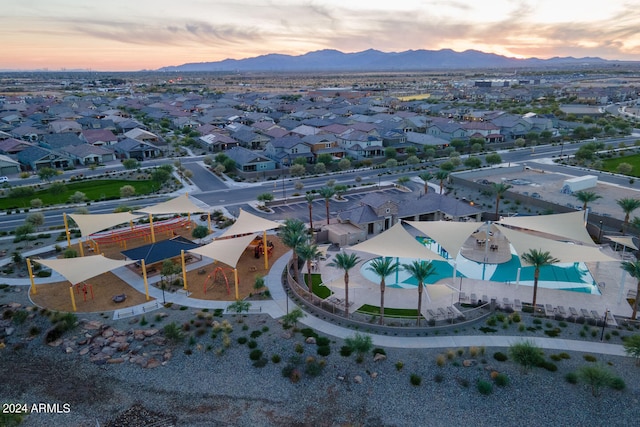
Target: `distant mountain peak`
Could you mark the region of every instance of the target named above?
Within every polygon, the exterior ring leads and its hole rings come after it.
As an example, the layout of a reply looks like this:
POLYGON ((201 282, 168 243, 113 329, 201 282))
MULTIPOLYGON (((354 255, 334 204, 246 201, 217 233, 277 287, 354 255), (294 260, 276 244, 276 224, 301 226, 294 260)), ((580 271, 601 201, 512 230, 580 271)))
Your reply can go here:
POLYGON ((295 56, 273 53, 242 59, 226 59, 222 61, 191 63, 175 66, 164 67, 158 70, 183 72, 194 71, 227 71, 231 72, 272 71, 297 72, 314 71, 402 71, 415 70, 501 68, 554 66, 563 65, 581 65, 585 63, 603 63, 610 62, 599 58, 555 57, 547 60, 535 58, 519 59, 472 49, 459 52, 450 49, 430 50, 409 50, 401 52, 384 52, 371 48, 360 52, 346 53, 333 49, 322 49, 295 56))

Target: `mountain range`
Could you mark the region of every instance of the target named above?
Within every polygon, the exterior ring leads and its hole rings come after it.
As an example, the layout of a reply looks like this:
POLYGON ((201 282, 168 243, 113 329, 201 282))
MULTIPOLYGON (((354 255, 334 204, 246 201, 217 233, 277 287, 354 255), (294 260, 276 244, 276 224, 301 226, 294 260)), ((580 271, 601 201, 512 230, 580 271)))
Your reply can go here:
POLYGON ((528 67, 550 67, 603 64, 618 61, 610 61, 595 57, 576 58, 572 57, 556 57, 548 59, 529 58, 521 59, 473 50, 458 52, 449 49, 433 50, 413 50, 387 53, 372 49, 354 53, 344 53, 338 50, 326 49, 295 56, 280 54, 270 54, 244 59, 227 59, 215 62, 186 63, 182 65, 162 67, 158 71, 190 72, 217 71, 235 72, 266 71, 301 72, 310 71, 395 71, 451 69, 472 69, 528 67))

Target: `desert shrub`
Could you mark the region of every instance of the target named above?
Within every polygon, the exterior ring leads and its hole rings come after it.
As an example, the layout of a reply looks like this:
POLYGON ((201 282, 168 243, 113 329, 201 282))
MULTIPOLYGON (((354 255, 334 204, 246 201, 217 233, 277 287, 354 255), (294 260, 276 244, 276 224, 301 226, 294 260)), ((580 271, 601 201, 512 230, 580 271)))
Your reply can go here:
POLYGON ((495 360, 502 362, 503 362, 509 359, 508 358, 507 355, 501 352, 495 352, 493 356, 495 360))
POLYGON ((301 354, 304 352, 304 347, 301 343, 297 343, 295 346, 295 352, 301 354))
POLYGON ((180 327, 174 322, 166 325, 163 329, 164 334, 166 339, 170 342, 175 344, 184 340, 184 335, 180 327))
POLYGON ((583 356, 584 360, 588 362, 596 362, 597 360, 598 359, 594 356, 590 354, 586 354, 584 355, 583 356))
POLYGON ((564 377, 567 382, 571 384, 576 384, 578 381, 578 377, 576 373, 574 372, 569 372, 564 377))
POLYGON ((488 395, 492 393, 493 389, 493 387, 491 383, 485 380, 478 380, 477 385, 477 389, 480 393, 484 395, 488 395))
POLYGON ((323 337, 318 337, 316 340, 316 344, 319 346, 329 346, 330 344, 330 339, 327 337, 321 336, 323 337))
POLYGON ((397 371, 403 370, 402 369, 404 366, 404 362, 400 361, 399 361, 395 363, 395 367, 397 371))
POLYGON ((379 348, 374 348, 372 352, 373 354, 374 355, 379 354, 386 355, 385 349, 377 347, 379 348))
POLYGON ((268 363, 268 359, 262 357, 255 361, 254 360, 253 366, 259 368, 261 368, 267 365, 268 363))
POLYGON ((556 365, 552 362, 544 360, 541 360, 537 365, 537 366, 545 369, 551 372, 554 372, 558 370, 557 365, 556 365))
POLYGON ((247 337, 243 336, 237 338, 237 342, 242 345, 244 345, 248 341, 247 337))
POLYGON ((317 361, 313 360, 307 363, 306 364, 305 369, 305 373, 310 376, 314 377, 320 375, 323 369, 323 365, 317 361))
POLYGON ((437 366, 441 367, 445 365, 446 363, 446 359, 445 355, 441 354, 439 354, 436 358, 436 362, 437 366))
POLYGON ((501 387, 507 386, 509 382, 508 376, 507 375, 503 373, 499 373, 494 379, 495 384, 501 387))
POLYGON ((351 347, 347 346, 342 346, 340 350, 340 355, 344 357, 349 357, 352 353, 353 351, 351 347))
POLYGON ((253 349, 250 353, 249 358, 250 356, 250 359, 255 361, 260 359, 261 358, 263 353, 262 350, 258 349, 253 349))
POLYGON ((247 346, 251 349, 255 349, 257 347, 258 343, 254 340, 250 340, 247 342, 247 346))
POLYGON ((444 376, 440 373, 436 373, 438 374, 435 374, 433 379, 435 383, 440 383, 444 381, 444 376))
POLYGON ((521 366, 523 372, 527 372, 531 368, 538 365, 542 359, 541 351, 536 345, 529 341, 524 341, 519 343, 513 344, 509 347, 509 355, 511 359, 521 366))
POLYGON ((621 391, 625 389, 626 388, 626 384, 624 380, 620 377, 613 377, 610 383, 610 387, 614 389, 615 390, 621 391))
POLYGON ((262 335, 262 332, 259 330, 255 330, 251 332, 250 337, 255 339, 262 335))
POLYGON ((410 377, 410 383, 414 386, 418 386, 420 385, 422 381, 422 377, 416 374, 411 374, 410 377))
POLYGON ((280 362, 281 360, 281 356, 277 354, 273 354, 271 358, 272 363, 276 364, 280 362))
POLYGON ((329 355, 331 351, 330 348, 330 346, 326 345, 322 346, 319 346, 317 349, 317 354, 321 356, 325 357, 329 355))

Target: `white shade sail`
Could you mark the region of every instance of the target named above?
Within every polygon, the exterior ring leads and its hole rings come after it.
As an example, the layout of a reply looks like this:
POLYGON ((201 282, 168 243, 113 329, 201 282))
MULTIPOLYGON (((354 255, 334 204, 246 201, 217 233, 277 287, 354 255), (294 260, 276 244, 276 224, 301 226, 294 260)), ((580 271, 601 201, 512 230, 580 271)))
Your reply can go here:
POLYGON ((240 237, 224 239, 219 239, 199 248, 190 250, 188 252, 196 254, 219 261, 232 267, 235 268, 239 259, 251 241, 255 238, 256 234, 253 234, 240 237))
POLYGON ((376 255, 390 257, 413 258, 431 260, 445 260, 441 256, 430 250, 420 243, 406 231, 399 221, 394 226, 382 233, 374 237, 356 245, 352 246, 347 249, 365 252, 376 255))
POLYGON ((596 246, 586 229, 585 224, 583 211, 577 211, 562 214, 505 218, 500 221, 499 224, 532 230, 556 236, 564 237, 564 238, 583 243, 590 246, 596 246))
POLYGON ((502 226, 496 225, 498 229, 509 241, 516 251, 523 265, 529 265, 522 259, 522 255, 531 249, 535 249, 549 252, 551 256, 557 258, 561 263, 580 262, 615 261, 620 261, 601 252, 599 248, 591 246, 580 245, 552 240, 510 229, 502 226))
POLYGON ((633 239, 633 237, 629 236, 605 236, 605 237, 614 242, 626 247, 636 250, 638 250, 638 247, 634 244, 633 239))
POLYGON ((281 224, 249 213, 241 209, 239 215, 235 223, 224 232, 220 237, 225 237, 244 234, 261 232, 272 229, 279 228, 281 224))
POLYGON ((73 285, 82 282, 99 275, 136 262, 135 260, 124 261, 107 258, 102 255, 94 255, 85 257, 58 259, 38 260, 34 259, 33 261, 55 270, 69 281, 73 285))
POLYGON ((186 193, 176 198, 139 210, 138 211, 148 214, 157 215, 165 214, 198 213, 207 212, 210 208, 196 205, 186 193))
POLYGON ((451 256, 455 258, 459 251, 471 234, 479 228, 484 226, 484 223, 470 222, 434 221, 406 221, 406 223, 417 229, 424 234, 434 240, 444 248, 451 256))
POLYGON ((120 213, 100 214, 67 214, 77 224, 80 229, 82 237, 85 237, 97 232, 134 220, 136 220, 144 216, 139 214, 132 214, 129 212, 124 212, 120 213))

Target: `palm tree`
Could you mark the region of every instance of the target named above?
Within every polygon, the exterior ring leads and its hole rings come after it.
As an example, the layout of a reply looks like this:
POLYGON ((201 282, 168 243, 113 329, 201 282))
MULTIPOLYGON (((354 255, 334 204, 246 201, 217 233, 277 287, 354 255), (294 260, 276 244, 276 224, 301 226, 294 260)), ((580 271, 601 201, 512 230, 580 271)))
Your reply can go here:
POLYGON ((334 188, 327 186, 326 187, 322 187, 318 192, 321 197, 325 199, 325 204, 327 221, 327 225, 329 225, 329 206, 330 200, 336 193, 334 188))
POLYGON ((428 190, 428 181, 434 177, 432 173, 430 172, 423 172, 418 175, 420 179, 422 179, 424 183, 424 194, 427 194, 428 190))
POLYGON ((318 258, 320 252, 317 245, 313 244, 306 240, 304 243, 298 246, 295 250, 300 258, 304 261, 306 261, 307 271, 307 286, 310 293, 313 294, 313 286, 311 273, 312 261, 318 258))
POLYGON ((435 266, 430 262, 422 260, 415 260, 410 264, 402 264, 403 269, 412 275, 418 282, 418 305, 417 322, 417 326, 420 326, 421 310, 422 302, 423 284, 426 279, 431 275, 435 273, 435 266))
POLYGON ((440 194, 444 193, 443 192, 444 181, 448 178, 449 174, 449 172, 442 170, 438 170, 435 175, 435 178, 439 180, 440 190, 440 194))
POLYGON ((590 191, 581 190, 574 193, 573 192, 573 196, 577 198, 578 200, 579 201, 583 203, 583 208, 581 210, 586 211, 588 203, 592 202, 601 198, 603 197, 594 192, 590 191))
POLYGON ((631 318, 634 320, 636 319, 638 308, 638 300, 640 296, 640 261, 637 260, 633 262, 629 261, 623 261, 621 266, 629 275, 637 280, 636 296, 634 300, 632 316, 631 318))
POLYGON ((293 250, 292 256, 294 269, 294 279, 299 282, 299 270, 297 248, 305 242, 306 238, 305 226, 303 222, 297 219, 292 219, 290 218, 285 220, 284 225, 278 229, 278 234, 283 244, 293 250))
POLYGON ((315 194, 311 193, 307 193, 305 196, 305 200, 306 200, 308 204, 309 214, 310 225, 310 229, 313 230, 312 208, 313 201, 316 199, 315 194))
POLYGON ((383 257, 382 258, 374 259, 367 268, 370 272, 371 271, 379 277, 380 277, 380 291, 381 295, 380 302, 380 322, 381 326, 384 322, 384 294, 386 285, 385 281, 385 277, 396 272, 398 268, 398 263, 394 262, 392 257, 383 257))
POLYGON ((522 260, 531 265, 535 268, 534 275, 533 303, 534 315, 535 313, 536 307, 538 283, 540 272, 540 268, 555 263, 559 262, 560 260, 556 258, 551 256, 549 251, 542 251, 542 249, 530 249, 529 251, 521 255, 522 260))
POLYGON ((349 285, 349 270, 355 267, 361 259, 355 254, 351 253, 348 254, 343 252, 339 252, 331 263, 327 264, 328 266, 333 267, 340 269, 344 271, 345 297, 345 317, 348 317, 349 299, 348 287, 349 285))
POLYGON ((623 226, 623 230, 627 230, 626 229, 628 225, 630 216, 632 212, 640 207, 640 199, 630 198, 624 198, 616 200, 616 202, 625 214, 623 226))
POLYGON ((496 206, 495 215, 496 221, 499 217, 499 207, 500 201, 502 197, 506 191, 513 187, 512 185, 503 183, 499 183, 492 183, 492 189, 495 194, 496 192, 496 206))

